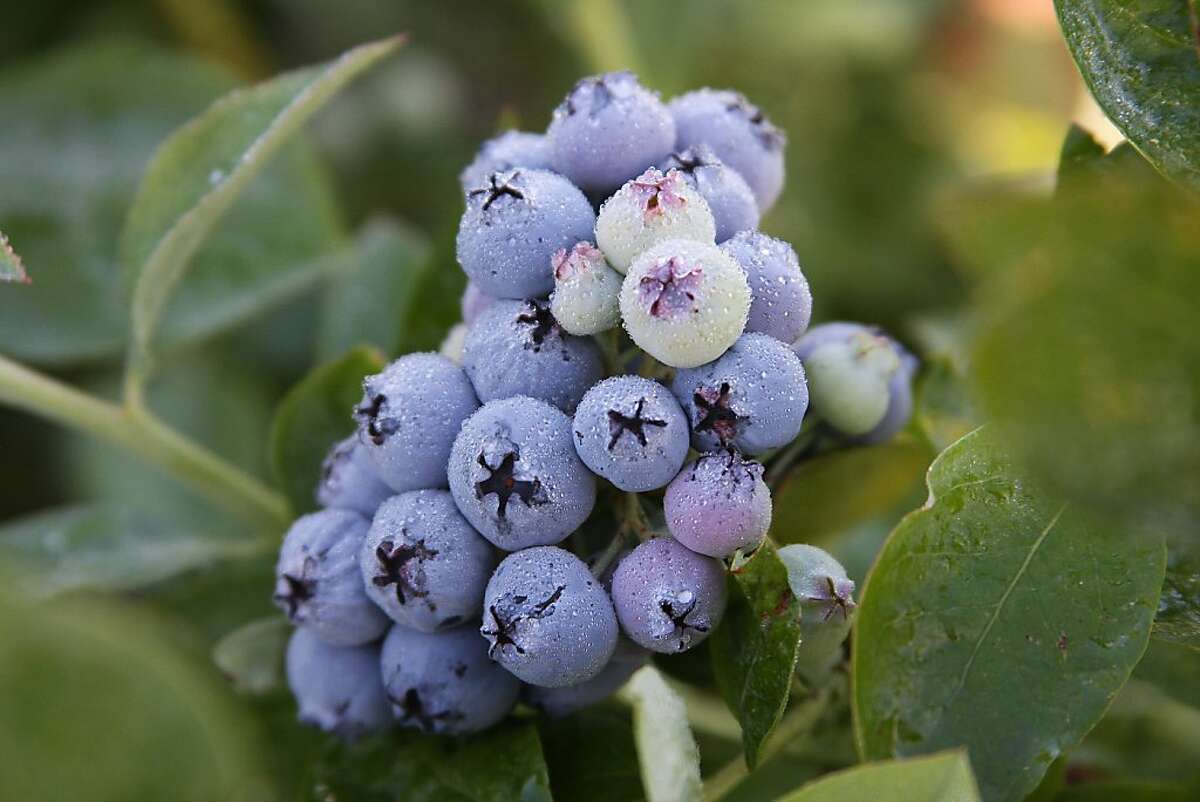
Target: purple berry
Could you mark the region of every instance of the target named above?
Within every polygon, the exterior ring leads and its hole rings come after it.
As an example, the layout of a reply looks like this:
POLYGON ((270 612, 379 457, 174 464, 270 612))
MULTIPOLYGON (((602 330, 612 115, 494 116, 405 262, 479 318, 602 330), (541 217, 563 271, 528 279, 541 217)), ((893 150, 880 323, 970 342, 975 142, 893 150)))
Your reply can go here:
POLYGON ((460 303, 462 322, 469 325, 484 311, 494 303, 497 299, 481 291, 474 283, 468 282, 461 297, 460 303))
POLYGON ((738 263, 746 273, 752 295, 752 300, 746 331, 767 334, 790 346, 805 332, 811 319, 812 297, 808 283, 802 272, 795 252, 789 244, 756 231, 742 231, 721 245, 722 249, 738 263))
POLYGON ((663 172, 677 170, 684 180, 704 198, 715 220, 715 238, 717 243, 723 243, 738 232, 755 229, 759 226, 760 213, 753 193, 743 177, 735 170, 723 163, 707 145, 702 144, 676 151, 659 165, 663 172))
POLYGON ((748 552, 757 548, 766 536, 772 517, 771 492, 763 480, 763 466, 757 462, 746 460, 734 450, 704 454, 683 469, 667 488, 664 498, 664 511, 669 531, 682 544, 693 551, 713 557, 723 558, 730 556, 739 549, 748 552))
POLYGON ((285 660, 288 684, 297 702, 301 721, 349 740, 388 729, 393 723, 379 671, 379 649, 377 645, 357 646, 334 646, 323 641, 307 629, 301 628, 294 632, 288 643, 285 660))
POLYGON ((316 491, 316 500, 323 507, 352 510, 370 518, 382 502, 394 493, 391 488, 383 482, 365 447, 359 442, 356 435, 352 435, 334 445, 322 465, 321 476, 316 491))
POLYGON ((526 703, 553 718, 560 718, 603 701, 618 691, 640 667, 646 664, 648 656, 647 651, 626 638, 618 637, 616 649, 609 661, 601 672, 591 679, 575 685, 553 688, 530 685, 523 686, 522 697, 526 703))
POLYGON ((552 169, 548 144, 544 134, 508 130, 484 142, 473 161, 460 173, 459 180, 464 192, 486 184, 493 173, 507 171, 516 168, 539 169, 552 169))

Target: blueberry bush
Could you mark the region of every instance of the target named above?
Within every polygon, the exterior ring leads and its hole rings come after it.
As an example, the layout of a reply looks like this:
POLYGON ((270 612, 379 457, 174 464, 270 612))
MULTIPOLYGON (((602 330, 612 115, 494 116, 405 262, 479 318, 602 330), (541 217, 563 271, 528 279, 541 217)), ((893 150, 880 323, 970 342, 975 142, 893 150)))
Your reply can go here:
POLYGON ((190 3, 54 2, 12 10, 0 39, 0 729, 0 788, 12 799, 743 801, 1059 802, 1197 799, 1200 788, 1200 346, 1200 15, 1195 0, 978 1, 640 4, 607 0, 442 4, 190 3))

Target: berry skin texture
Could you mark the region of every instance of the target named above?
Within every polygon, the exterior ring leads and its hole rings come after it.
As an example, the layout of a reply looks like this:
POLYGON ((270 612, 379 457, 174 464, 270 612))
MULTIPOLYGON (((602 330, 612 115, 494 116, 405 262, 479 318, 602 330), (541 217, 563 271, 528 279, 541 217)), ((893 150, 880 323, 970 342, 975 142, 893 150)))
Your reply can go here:
POLYGON ((691 424, 693 445, 699 452, 731 447, 753 456, 785 445, 797 437, 808 406, 808 392, 804 368, 800 360, 788 346, 765 334, 743 334, 718 360, 698 367, 678 371, 672 383, 672 391, 683 407, 691 424))
POLYGON ((611 601, 601 585, 579 558, 558 547, 545 546, 526 549, 504 558, 489 581, 484 597, 482 635, 486 638, 489 656, 525 683, 547 687, 565 687, 585 682, 598 676, 612 658, 618 638, 618 625, 611 601))
POLYGON ((520 168, 552 170, 549 147, 545 134, 508 130, 484 142, 473 161, 460 173, 459 180, 464 192, 486 185, 490 176, 494 173, 520 168))
POLYGON ((619 376, 606 379, 589 389, 576 411, 573 422, 574 443, 577 453, 589 469, 622 490, 633 492, 645 492, 665 486, 675 477, 686 458, 689 446, 689 430, 687 418, 672 394, 660 383, 637 376, 619 376))
POLYGON ((563 176, 545 170, 516 169, 492 174, 486 183, 468 192, 456 240, 458 261, 470 280, 483 292, 497 298, 530 298, 547 296, 554 286, 551 257, 559 249, 569 248, 579 241, 590 239, 595 222, 595 214, 587 198, 563 176))
POLYGON ((664 511, 668 528, 677 541, 697 553, 719 558, 729 557, 739 550, 750 552, 761 544, 769 529, 772 516, 772 503, 769 489, 763 480, 763 466, 757 462, 746 460, 734 451, 703 454, 694 462, 685 467, 667 488, 664 498, 664 511))
POLYGON ((289 687, 297 701, 300 721, 349 740, 389 729, 393 722, 379 671, 379 650, 377 646, 335 646, 324 642, 307 629, 299 628, 290 637, 285 656, 286 675, 289 687))
POLYGON ((706 202, 714 218, 716 243, 723 243, 738 232, 756 229, 760 221, 760 213, 754 194, 740 173, 723 163, 707 145, 699 144, 673 153, 658 167, 664 172, 677 169, 687 184, 699 192, 706 202))
POLYGON ((628 180, 666 156, 674 145, 676 137, 675 124, 657 94, 642 87, 632 72, 620 71, 584 78, 575 85, 554 112, 547 134, 553 164, 555 169, 594 197, 605 198, 628 180))
POLYGON ((574 685, 556 688, 525 685, 522 690, 522 699, 530 706, 553 718, 561 718, 601 702, 610 697, 624 685, 634 673, 648 661, 648 652, 626 638, 619 636, 613 656, 598 675, 587 681, 574 685))
POLYGON ((471 626, 434 633, 426 633, 396 625, 390 630, 382 645, 380 665, 384 685, 395 718, 402 726, 433 734, 456 735, 481 731, 498 723, 514 707, 521 685, 514 677, 488 658, 486 643, 471 626))
POLYGON ((453 441, 463 421, 479 407, 479 401, 464 371, 446 357, 431 353, 407 354, 392 362, 379 374, 366 377, 363 382, 364 396, 353 412, 358 425, 358 437, 376 466, 382 479, 396 492, 446 486, 446 466, 453 441))
POLYGON ((667 239, 685 239, 712 244, 716 235, 714 218, 703 196, 685 181, 681 173, 674 171, 665 174, 654 168, 650 168, 623 186, 601 206, 595 228, 596 242, 615 270, 625 274, 634 259, 652 245, 667 239))
POLYGON ((498 560, 492 546, 471 527, 459 512, 449 492, 442 490, 419 490, 392 497, 380 507, 363 542, 359 558, 366 593, 392 620, 413 629, 430 632, 463 624, 478 615, 486 582, 498 560))
POLYGON ((555 289, 550 298, 550 309, 553 316, 568 333, 580 336, 592 335, 615 328, 620 323, 619 300, 622 277, 607 264, 601 251, 590 242, 579 242, 569 250, 559 250, 552 258, 555 280, 555 289))
POLYGON ((480 290, 474 283, 468 281, 460 300, 460 306, 462 322, 469 325, 497 299, 480 290))
POLYGON ((497 547, 510 551, 560 542, 588 519, 597 497, 595 478, 580 461, 572 444, 571 419, 559 410, 539 400, 519 396, 487 403, 464 423, 455 442, 449 465, 450 489, 458 508, 470 524, 497 547))
POLYGON ((719 623, 726 604, 726 581, 724 569, 720 562, 692 551, 671 537, 658 537, 642 543, 619 564, 613 578, 612 598, 622 630, 632 641, 654 652, 670 654, 685 651, 702 642, 719 623))
POLYGON ((806 331, 811 319, 812 299, 809 285, 801 270, 797 256, 789 244, 756 231, 742 231, 721 245, 722 249, 745 270, 751 288, 752 300, 746 331, 767 334, 790 346, 806 331))
POLYGON ((276 569, 276 583, 273 599, 293 623, 308 630, 331 645, 350 646, 370 642, 381 636, 387 626, 387 617, 366 597, 358 565, 358 553, 368 528, 368 521, 357 513, 343 510, 323 510, 300 517, 294 522, 284 539, 276 569))
POLYGON ((850 631, 856 606, 853 596, 855 583, 849 579, 843 566, 824 550, 807 544, 791 544, 780 549, 779 556, 787 567, 789 587, 801 603, 801 644, 796 671, 804 679, 813 683, 821 681, 842 658, 842 645, 850 631))
POLYGON ((677 368, 695 367, 719 358, 743 332, 751 300, 749 286, 741 267, 714 245, 685 240, 667 240, 649 249, 635 260, 623 282, 620 300, 622 318, 628 334, 638 346, 662 363, 677 368))
POLYGON ((332 448, 322 464, 321 475, 315 494, 317 502, 323 507, 355 511, 370 518, 381 503, 394 493, 379 477, 377 469, 367 452, 354 434, 337 443, 332 448))
POLYGON ((520 395, 541 399, 568 413, 572 412, 588 388, 603 376, 603 361, 601 353, 594 341, 568 334, 553 315, 549 304, 541 300, 515 301, 498 301, 482 314, 469 329, 463 347, 463 367, 480 399, 484 402, 520 395))

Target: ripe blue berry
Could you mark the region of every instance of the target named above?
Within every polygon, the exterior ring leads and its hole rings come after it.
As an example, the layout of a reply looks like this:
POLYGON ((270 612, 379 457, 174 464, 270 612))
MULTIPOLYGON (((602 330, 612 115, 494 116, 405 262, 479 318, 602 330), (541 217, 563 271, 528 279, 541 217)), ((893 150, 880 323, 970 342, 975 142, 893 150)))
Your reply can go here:
POLYGON ((620 307, 625 328, 635 343, 660 362, 676 368, 694 367, 715 359, 734 343, 744 328, 750 304, 750 290, 744 273, 735 262, 714 245, 685 240, 668 240, 651 247, 634 261, 622 285, 620 307))
POLYGON ((681 95, 667 105, 677 127, 677 147, 682 148, 702 144, 710 146, 719 159, 742 175, 757 199, 759 209, 764 213, 772 207, 782 190, 784 179, 784 150, 786 139, 782 131, 769 122, 760 110, 739 93, 727 90, 700 89, 681 95))
POLYGON ((358 513, 331 509, 305 515, 294 522, 284 539, 276 569, 276 584, 273 599, 293 623, 311 630, 316 635, 331 644, 345 646, 366 643, 377 639, 387 627, 387 617, 366 597, 358 564, 358 553, 368 528, 368 521, 358 513))
POLYGON ((808 404, 808 392, 802 362, 788 346, 764 334, 743 334, 718 360, 697 367, 678 371, 672 383, 672 390, 687 414, 693 431, 693 445, 701 452, 731 446, 747 454, 760 454, 791 442, 798 435, 808 404))
POLYGON ((787 567, 789 588, 801 603, 801 642, 797 670, 801 677, 818 683, 842 658, 842 645, 850 631, 855 604, 853 597, 855 585, 848 577, 844 568, 838 561, 822 549, 807 544, 792 544, 779 549, 779 557, 787 567))
POLYGON ((770 526, 772 515, 772 503, 769 489, 763 480, 763 465, 747 460, 735 451, 706 453, 683 469, 668 487, 664 497, 664 511, 669 531, 683 545, 698 553, 720 558, 731 556, 737 550, 752 551, 761 544, 770 526))
POLYGON ((600 673, 591 679, 575 685, 552 688, 526 684, 522 690, 522 698, 527 704, 553 718, 560 718, 603 701, 610 697, 624 685, 634 673, 647 662, 648 652, 626 638, 618 636, 616 648, 608 663, 600 673))
POLYGON ((394 492, 379 477, 377 468, 355 434, 334 445, 322 465, 321 474, 316 491, 317 502, 323 507, 352 510, 370 518, 381 503, 394 492))
POLYGON ((714 243, 715 222, 706 202, 699 192, 687 183, 679 172, 673 171, 665 174, 652 167, 623 186, 601 206, 595 227, 596 241, 614 269, 625 274, 634 259, 652 245, 667 239, 687 239, 705 243, 714 243))
POLYGON ((529 298, 546 296, 554 287, 551 258, 558 249, 571 248, 577 241, 590 239, 595 221, 593 208, 582 193, 563 176, 544 170, 516 169, 492 174, 485 185, 474 188, 468 193, 466 209, 461 219, 457 237, 457 254, 459 262, 469 279, 485 293, 498 298, 529 298))
POLYGON ((323 641, 307 629, 299 628, 292 634, 287 647, 285 661, 287 680, 298 705, 300 721, 349 740, 388 729, 393 723, 379 671, 379 649, 376 645, 358 646, 334 646, 323 641))
POLYGON ((429 353, 417 353, 404 356, 389 364, 381 373, 364 378, 364 396, 353 414, 358 423, 358 437, 376 466, 382 479, 396 492, 446 486, 446 464, 453 441, 463 421, 480 406, 474 390, 464 371, 445 356, 429 353))
POLYGON ((396 719, 402 726, 436 734, 457 735, 481 731, 499 722, 514 705, 520 690, 518 680, 488 658, 486 643, 471 626, 434 633, 425 633, 396 624, 391 629, 383 642, 381 658, 382 679, 396 719))
POLYGON ((419 490, 392 497, 380 507, 363 542, 359 557, 366 594, 393 620, 408 627, 428 632, 455 626, 478 616, 486 583, 498 560, 492 546, 475 531, 460 514, 449 492, 441 490, 419 490))
POLYGON ((631 72, 621 71, 581 79, 554 112, 547 134, 554 168, 596 198, 606 197, 628 180, 667 155, 675 143, 675 125, 658 95, 642 87, 631 72))
POLYGON ((479 316, 469 329, 463 347, 463 367, 481 401, 485 402, 521 395, 542 399, 569 413, 573 411, 587 389, 603 376, 603 358, 595 341, 568 334, 555 318, 547 302, 541 300, 509 301, 497 302, 479 316))
POLYGON ((607 264, 601 251, 590 242, 585 241, 576 244, 573 248, 556 252, 553 258, 555 289, 550 298, 550 310, 555 320, 569 333, 581 336, 593 335, 613 328, 620 324, 619 299, 622 277, 607 264))
POLYGON ((634 642, 654 652, 673 653, 685 651, 703 641, 718 624, 723 613, 726 601, 725 571, 720 562, 692 551, 671 537, 659 537, 642 543, 620 562, 613 577, 612 598, 622 630, 634 642))
POLYGON ((738 232, 757 228, 760 220, 760 212, 753 193, 741 174, 721 161, 708 145, 701 144, 683 149, 670 155, 659 167, 664 172, 677 170, 687 184, 699 192, 706 202, 714 218, 716 242, 722 243, 738 232))
POLYGON ((464 192, 486 185, 490 176, 494 173, 520 168, 552 170, 548 143, 544 134, 508 130, 484 142, 473 161, 460 174, 459 179, 464 192))
POLYGON ((530 684, 551 687, 576 685, 596 677, 608 663, 614 652, 618 635, 618 626, 611 601, 599 582, 580 559, 559 547, 541 546, 510 554, 502 561, 488 583, 484 599, 482 633, 489 645, 488 654, 517 677, 530 684))
POLYGON ((657 382, 637 376, 620 376, 606 379, 589 389, 576 411, 573 422, 576 451, 587 467, 624 491, 644 492, 665 486, 677 474, 687 455, 689 444, 688 422, 679 404, 667 389, 657 382))
POLYGON ((468 281, 460 300, 461 315, 463 323, 470 324, 485 310, 496 301, 496 298, 486 294, 473 283, 468 281))
POLYGON ((449 481, 454 500, 469 523, 495 545, 507 551, 558 543, 586 521, 596 501, 595 479, 579 459, 572 444, 571 421, 563 412, 543 402, 523 396, 489 402, 463 424, 449 462, 449 481))
POLYGON ((752 300, 746 331, 765 333, 789 345, 795 342, 805 332, 811 319, 812 299, 808 283, 802 272, 795 252, 789 244, 756 231, 742 231, 722 244, 721 248, 745 270, 752 291, 752 300))

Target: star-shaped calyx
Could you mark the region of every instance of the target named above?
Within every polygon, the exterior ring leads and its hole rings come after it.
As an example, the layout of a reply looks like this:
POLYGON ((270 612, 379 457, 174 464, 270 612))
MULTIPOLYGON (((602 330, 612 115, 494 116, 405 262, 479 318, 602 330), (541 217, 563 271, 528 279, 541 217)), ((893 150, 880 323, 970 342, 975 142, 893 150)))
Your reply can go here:
POLYGON ((595 269, 604 262, 603 254, 595 245, 586 241, 579 241, 570 250, 562 249, 558 250, 552 257, 552 266, 556 280, 563 281, 579 275, 583 275, 595 269))
POLYGON ((309 576, 314 566, 310 564, 310 560, 306 559, 299 573, 287 572, 283 573, 277 582, 276 590, 272 597, 273 601, 284 610, 290 621, 296 621, 301 609, 315 594, 317 581, 309 576))
POLYGON ((529 606, 529 596, 519 594, 513 595, 507 594, 496 604, 489 606, 488 611, 491 618, 491 625, 480 631, 489 641, 489 656, 494 657, 497 650, 510 646, 519 654, 525 654, 525 649, 517 642, 517 626, 521 621, 529 619, 540 619, 553 614, 555 603, 559 600, 566 589, 566 585, 559 585, 544 599, 529 606))
POLYGON ((494 203, 504 197, 511 197, 523 201, 526 197, 524 193, 517 185, 520 175, 520 170, 493 172, 489 178, 489 186, 472 190, 468 193, 468 197, 473 198, 483 196, 484 200, 482 207, 483 212, 489 210, 494 203))
POLYGON ((703 280, 703 271, 698 263, 690 264, 681 257, 673 256, 662 258, 655 262, 640 280, 637 289, 638 301, 651 316, 661 319, 671 319, 698 311, 697 295, 703 280))
POLYGON ((690 632, 707 633, 710 627, 707 620, 687 620, 695 611, 697 600, 695 594, 690 590, 684 589, 669 595, 662 596, 659 600, 659 607, 671 629, 671 638, 678 639, 677 647, 679 651, 685 650, 690 643, 690 632))
POLYGON ((665 214, 667 210, 683 208, 688 203, 682 193, 685 186, 681 173, 673 170, 664 174, 656 168, 650 168, 631 182, 631 192, 641 208, 646 223, 665 214))
POLYGON ((810 595, 802 601, 810 603, 818 603, 822 611, 822 620, 827 621, 840 612, 844 620, 848 618, 850 614, 857 606, 852 595, 856 584, 848 578, 836 578, 826 575, 823 582, 819 583, 820 590, 814 595, 810 595))
POLYGON ((766 149, 771 150, 780 150, 786 143, 786 138, 783 132, 769 121, 758 106, 751 103, 742 94, 736 94, 732 100, 725 106, 728 111, 741 115, 750 123, 755 134, 766 149))
POLYGON ((560 326, 552 314, 549 306, 546 302, 537 300, 529 300, 525 309, 516 317, 516 323, 526 331, 525 348, 538 352, 548 339, 561 332, 560 326))
POLYGON ((612 450, 623 435, 627 433, 634 437, 641 446, 645 447, 647 443, 646 426, 662 428, 667 426, 667 421, 646 417, 643 412, 647 400, 643 397, 638 400, 632 415, 626 415, 615 409, 609 409, 607 413, 609 424, 610 441, 607 449, 612 450))
POLYGON ((696 432, 711 432, 723 444, 729 444, 736 438, 739 427, 746 418, 734 410, 732 390, 730 383, 723 383, 718 387, 701 386, 693 393, 693 403, 695 407, 696 420, 693 427, 696 432))
POLYGON ((452 710, 434 711, 429 709, 418 688, 408 688, 402 696, 398 697, 389 695, 389 699, 393 706, 399 719, 403 723, 416 723, 422 731, 428 733, 435 732, 439 723, 454 721, 462 718, 462 714, 452 710))
POLYGON ((386 416, 387 396, 380 393, 371 394, 367 402, 359 405, 353 411, 353 415, 360 425, 364 425, 369 438, 374 445, 381 446, 391 434, 394 434, 398 427, 398 423, 395 419, 386 416))
POLYGON ((519 451, 514 444, 500 458, 498 463, 493 466, 494 456, 490 459, 485 453, 480 453, 477 458, 477 463, 488 474, 474 484, 477 498, 481 499, 494 494, 497 498, 497 516, 502 520, 506 519, 508 506, 514 496, 528 508, 545 503, 547 499, 540 480, 536 477, 523 477, 519 465, 519 451))
POLYGON ((429 596, 424 569, 424 561, 437 556, 438 551, 427 547, 423 539, 417 540, 412 544, 402 541, 398 543, 389 538, 380 543, 375 552, 378 570, 371 580, 373 585, 381 588, 394 584, 398 602, 403 605, 410 599, 423 599, 429 596))

